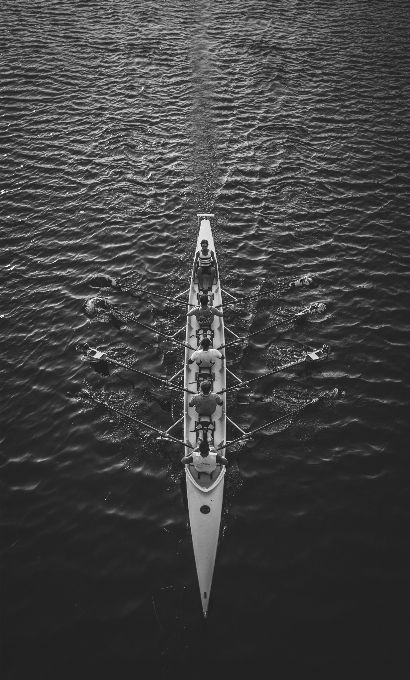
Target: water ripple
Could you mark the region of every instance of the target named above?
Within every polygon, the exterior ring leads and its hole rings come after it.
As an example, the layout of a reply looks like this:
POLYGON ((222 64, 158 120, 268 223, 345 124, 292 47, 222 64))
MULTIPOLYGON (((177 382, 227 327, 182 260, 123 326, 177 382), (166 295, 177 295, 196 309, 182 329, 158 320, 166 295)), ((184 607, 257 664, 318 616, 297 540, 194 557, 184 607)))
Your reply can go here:
POLYGON ((178 670, 180 677, 196 660, 191 651, 204 642, 198 627, 196 582, 178 451, 165 449, 118 418, 76 399, 84 383, 150 410, 153 421, 169 422, 180 404, 124 370, 98 375, 74 350, 84 340, 105 348, 129 348, 140 367, 163 373, 182 359, 142 328, 114 323, 108 315, 89 320, 84 314, 84 301, 98 294, 168 331, 183 324, 183 311, 90 283, 95 276, 131 277, 145 288, 174 295, 187 287, 200 211, 215 211, 214 233, 225 287, 246 294, 260 288, 269 292, 267 309, 252 304, 226 316, 237 331, 258 327, 279 305, 291 308, 318 301, 327 303, 326 315, 292 326, 229 357, 247 378, 266 373, 269 356, 330 344, 328 363, 261 380, 228 408, 241 425, 262 426, 270 407, 260 401, 290 385, 301 395, 339 387, 346 395, 336 403, 315 406, 235 454, 228 474, 222 533, 213 588, 214 659, 225 676, 250 677, 254 659, 267 657, 273 672, 295 658, 295 678, 318 666, 351 675, 352 665, 364 678, 383 655, 391 676, 401 652, 404 572, 408 535, 407 432, 408 379, 405 372, 408 342, 409 200, 409 11, 404 0, 335 3, 324 0, 279 3, 199 0, 195 3, 94 0, 90 2, 3 0, 3 49, 0 59, 3 134, 1 191, 5 249, 1 255, 4 277, 1 350, 4 366, 2 485, 5 558, 3 612, 6 621, 8 657, 5 677, 73 677, 74 664, 65 671, 50 658, 50 647, 63 658, 83 658, 82 676, 129 677, 125 662, 137 656, 147 678, 178 670), (274 282, 308 274, 315 278, 311 288, 287 291, 274 282), (115 672, 103 666, 108 658, 116 660, 115 672), (73 631, 88 631, 81 643, 73 631), (387 632, 380 621, 396 621, 387 632))

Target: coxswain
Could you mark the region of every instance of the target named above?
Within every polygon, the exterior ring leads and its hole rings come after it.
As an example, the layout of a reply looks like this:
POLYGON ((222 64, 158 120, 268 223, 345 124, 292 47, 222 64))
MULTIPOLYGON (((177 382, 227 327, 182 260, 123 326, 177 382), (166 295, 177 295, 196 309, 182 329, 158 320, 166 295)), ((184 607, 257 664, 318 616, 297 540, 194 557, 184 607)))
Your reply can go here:
POLYGON ((217 265, 214 252, 208 248, 208 240, 204 239, 201 242, 201 250, 197 251, 194 264, 194 272, 195 270, 198 277, 199 290, 204 290, 203 285, 203 276, 206 275, 210 276, 209 283, 210 290, 214 282, 218 277, 217 265))
POLYGON ((198 472, 212 473, 216 468, 217 464, 224 465, 228 465, 228 460, 216 451, 215 447, 211 445, 205 440, 201 440, 198 446, 194 449, 192 453, 183 457, 181 463, 185 465, 189 464, 193 464, 195 468, 198 472))
POLYGON ((216 349, 210 348, 211 340, 207 337, 205 337, 200 341, 201 349, 195 350, 188 361, 188 364, 193 364, 191 363, 197 362, 199 366, 204 367, 210 367, 215 363, 215 359, 219 359, 223 360, 225 358, 220 351, 216 349))

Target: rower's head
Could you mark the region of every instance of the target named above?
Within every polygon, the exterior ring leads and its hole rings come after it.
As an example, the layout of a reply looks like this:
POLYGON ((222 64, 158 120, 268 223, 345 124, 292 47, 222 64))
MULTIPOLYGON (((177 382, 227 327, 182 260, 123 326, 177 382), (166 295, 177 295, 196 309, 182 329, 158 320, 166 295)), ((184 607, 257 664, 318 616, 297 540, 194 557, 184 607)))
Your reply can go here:
POLYGON ((206 351, 209 349, 211 342, 209 338, 207 337, 203 337, 200 344, 201 344, 202 349, 206 351))
POLYGON ((208 305, 208 296, 204 294, 200 296, 200 302, 203 307, 208 305))
POLYGON ((199 446, 199 450, 202 457, 205 457, 209 455, 209 445, 207 441, 206 440, 202 440, 199 446))
POLYGON ((204 250, 208 248, 208 241, 205 239, 203 239, 200 244, 202 249, 204 250))
POLYGON ((208 395, 210 393, 211 389, 211 384, 209 381, 205 380, 201 382, 201 391, 206 395, 208 395))

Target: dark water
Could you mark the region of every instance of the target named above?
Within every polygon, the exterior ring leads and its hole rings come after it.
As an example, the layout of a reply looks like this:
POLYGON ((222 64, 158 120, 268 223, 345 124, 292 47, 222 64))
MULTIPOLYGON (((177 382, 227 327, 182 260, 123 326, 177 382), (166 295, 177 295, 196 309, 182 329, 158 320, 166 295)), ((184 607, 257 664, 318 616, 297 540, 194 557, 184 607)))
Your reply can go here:
POLYGON ((3 679, 250 678, 408 678, 409 614, 408 334, 410 103, 410 10, 406 0, 221 1, 2 0, 1 19, 3 292, 1 354, 3 362, 2 437, 2 647, 3 679), (178 348, 167 354, 148 331, 101 316, 89 321, 82 306, 94 294, 141 314, 143 322, 174 330, 184 323, 183 312, 92 286, 92 277, 135 272, 150 291, 175 293, 186 288, 197 230, 195 214, 212 210, 222 279, 230 292, 270 291, 272 298, 226 315, 233 329, 263 328, 279 305, 290 310, 320 299, 328 305, 326 315, 266 336, 262 334, 243 354, 233 348, 228 356, 237 373, 253 378, 279 357, 328 343, 332 350, 326 363, 312 370, 295 369, 260 382, 231 404, 230 415, 243 426, 257 427, 288 403, 295 404, 338 386, 344 398, 311 406, 292 421, 257 437, 253 446, 232 455, 208 626, 202 624, 178 453, 105 410, 77 398, 85 382, 127 404, 132 402, 141 416, 164 427, 179 405, 143 378, 118 369, 105 378, 80 359, 75 344, 86 341, 133 355, 141 369, 163 374, 181 359, 178 348), (274 296, 277 278, 307 274, 316 276, 316 287, 274 296))

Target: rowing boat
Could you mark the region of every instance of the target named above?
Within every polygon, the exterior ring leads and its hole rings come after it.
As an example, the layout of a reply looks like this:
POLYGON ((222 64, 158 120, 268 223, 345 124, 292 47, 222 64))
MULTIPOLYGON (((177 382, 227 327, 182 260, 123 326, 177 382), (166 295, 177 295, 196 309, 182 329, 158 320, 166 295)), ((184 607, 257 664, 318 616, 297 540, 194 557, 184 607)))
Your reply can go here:
MULTIPOLYGON (((189 519, 202 606, 203 616, 207 616, 220 528, 225 470, 225 466, 218 466, 212 475, 198 472, 192 464, 185 466, 189 519)), ((198 415, 194 407, 189 406, 190 396, 186 391, 184 405, 184 439, 186 443, 185 454, 190 455, 197 442, 198 415)), ((223 395, 223 406, 217 406, 212 418, 214 444, 216 448, 226 440, 226 428, 225 395, 223 395)), ((185 388, 192 390, 192 385, 199 385, 199 380, 208 376, 200 376, 202 368, 195 363, 187 364, 193 350, 185 349, 185 367, 184 382, 185 388)), ((204 332, 195 316, 191 316, 187 318, 186 345, 198 347, 204 332)), ((200 214, 198 217, 200 224, 196 250, 200 250, 200 243, 204 238, 208 241, 209 249, 215 251, 209 214, 200 214)), ((217 348, 225 344, 223 317, 214 316, 208 336, 211 340, 211 347, 217 348)), ((219 359, 211 369, 212 391, 217 392, 226 388, 226 371, 224 362, 219 359)), ((199 304, 199 286, 194 267, 188 297, 189 309, 199 304)), ((208 293, 210 306, 222 305, 222 295, 219 277, 208 293)))
MULTIPOLYGON (((251 431, 245 432, 226 415, 226 393, 249 385, 256 381, 287 369, 311 362, 320 362, 326 358, 329 350, 327 344, 315 351, 308 351, 262 375, 244 381, 229 370, 230 381, 235 380, 233 385, 227 386, 225 361, 218 360, 211 368, 202 367, 196 363, 188 364, 193 351, 198 348, 205 333, 211 340, 211 346, 217 349, 225 349, 232 344, 242 344, 249 337, 272 328, 275 324, 241 337, 236 335, 224 322, 222 317, 215 316, 209 324, 200 323, 195 315, 187 317, 187 324, 171 336, 141 321, 136 315, 120 312, 120 318, 129 320, 185 348, 184 367, 170 378, 154 375, 140 369, 118 357, 84 343, 80 350, 93 363, 103 362, 130 370, 164 384, 168 389, 184 392, 184 414, 166 430, 140 420, 133 415, 95 395, 89 390, 83 391, 87 398, 110 409, 134 423, 160 435, 157 439, 173 442, 184 446, 185 456, 190 456, 197 444, 198 434, 203 425, 194 407, 188 406, 192 395, 199 391, 200 383, 204 378, 212 381, 212 391, 222 395, 223 405, 217 406, 211 424, 206 422, 204 436, 208 426, 213 434, 213 444, 223 455, 230 446, 244 441, 254 434, 298 413, 310 404, 317 403, 326 393, 305 402, 300 406, 251 431), (231 441, 226 439, 226 420, 242 434, 231 441), (184 432, 182 440, 170 433, 179 426, 184 420, 184 432), (225 330, 236 338, 225 344, 225 330), (186 331, 185 343, 175 336, 186 331), (184 388, 180 383, 180 375, 184 373, 184 388)), ((192 539, 203 614, 207 617, 220 528, 224 486, 225 466, 219 464, 212 474, 199 473, 192 463, 185 466, 189 521, 192 539)), ((213 215, 199 214, 199 230, 196 252, 200 250, 201 241, 207 239, 210 250, 215 251, 210 219, 213 215)), ((209 277, 204 277, 203 284, 208 290, 209 306, 217 306, 222 310, 222 294, 219 277, 210 285, 209 277)), ((200 293, 194 263, 188 296, 188 310, 200 305, 200 293)), ((310 314, 325 305, 315 303, 292 315, 294 319, 310 314)), ((235 302, 256 297, 235 298, 231 293, 225 293, 235 302)), ((176 296, 175 300, 186 294, 186 291, 176 296)), ((152 293, 166 299, 166 295, 152 293)))

